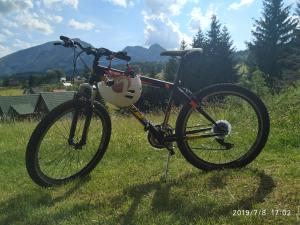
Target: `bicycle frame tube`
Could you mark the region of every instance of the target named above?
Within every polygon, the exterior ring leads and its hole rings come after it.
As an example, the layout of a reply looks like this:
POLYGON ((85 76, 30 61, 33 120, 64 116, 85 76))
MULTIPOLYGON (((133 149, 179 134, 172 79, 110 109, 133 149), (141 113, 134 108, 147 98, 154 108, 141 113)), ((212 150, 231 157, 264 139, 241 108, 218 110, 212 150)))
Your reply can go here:
MULTIPOLYGON (((142 84, 156 88, 162 88, 167 90, 171 90, 171 96, 172 96, 174 85, 173 83, 151 78, 144 76, 140 76, 142 83, 142 84)), ((133 115, 138 119, 145 128, 146 129, 147 129, 152 125, 150 121, 146 119, 146 118, 138 109, 138 108, 133 105, 132 105, 128 107, 128 108, 133 115)), ((169 105, 168 103, 168 107, 165 115, 164 124, 167 124, 171 109, 170 103, 169 105)))
MULTIPOLYGON (((174 100, 176 98, 180 99, 182 104, 189 103, 192 107, 192 108, 196 109, 205 117, 211 122, 215 125, 215 122, 206 112, 202 110, 197 101, 196 97, 192 95, 190 91, 182 87, 180 83, 180 77, 182 73, 181 70, 181 66, 179 66, 175 78, 174 83, 169 82, 140 75, 140 77, 142 84, 156 88, 162 88, 166 90, 170 91, 170 95, 167 108, 165 114, 164 120, 162 126, 165 129, 168 123, 171 111, 174 100)), ((96 66, 95 73, 100 75, 107 74, 112 77, 128 76, 125 71, 123 71, 107 67, 101 66, 96 66)), ((133 105, 127 107, 130 111, 140 122, 145 128, 147 131, 151 127, 153 127, 152 123, 140 112, 138 108, 133 105)))

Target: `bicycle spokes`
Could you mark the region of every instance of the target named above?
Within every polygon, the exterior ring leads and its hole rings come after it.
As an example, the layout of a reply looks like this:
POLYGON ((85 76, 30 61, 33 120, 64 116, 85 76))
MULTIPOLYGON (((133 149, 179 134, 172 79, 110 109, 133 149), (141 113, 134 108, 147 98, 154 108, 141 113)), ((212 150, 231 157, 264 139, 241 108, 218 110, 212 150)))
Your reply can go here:
POLYGON ((195 109, 190 112, 185 131, 184 139, 192 151, 199 157, 212 163, 224 163, 229 162, 242 156, 255 142, 259 128, 256 113, 248 102, 237 96, 220 96, 216 94, 216 96, 210 96, 201 106, 206 113, 205 115, 201 114, 198 109, 195 109), (207 119, 207 115, 216 120, 214 124, 209 120, 207 119))

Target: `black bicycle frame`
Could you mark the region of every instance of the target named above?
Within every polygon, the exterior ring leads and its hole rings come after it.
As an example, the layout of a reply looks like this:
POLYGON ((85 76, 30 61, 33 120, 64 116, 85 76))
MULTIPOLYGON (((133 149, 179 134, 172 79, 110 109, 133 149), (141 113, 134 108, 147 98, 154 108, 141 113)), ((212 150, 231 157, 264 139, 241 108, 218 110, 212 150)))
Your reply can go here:
MULTIPOLYGON (((181 104, 190 104, 192 108, 196 110, 202 114, 205 118, 213 124, 217 124, 201 107, 197 100, 196 96, 193 95, 191 91, 183 87, 182 87, 180 79, 182 75, 182 68, 180 64, 175 77, 174 83, 169 82, 144 76, 140 76, 143 85, 150 86, 156 88, 162 88, 166 90, 170 91, 170 95, 163 122, 161 126, 162 129, 158 129, 155 125, 144 116, 136 106, 132 105, 128 107, 129 110, 134 116, 144 127, 145 131, 151 132, 159 142, 160 144, 164 144, 166 142, 172 142, 177 140, 176 135, 172 135, 165 138, 163 130, 167 128, 173 104, 175 99, 179 99, 181 104)), ((98 65, 99 64, 96 58, 93 64, 94 72, 89 82, 91 85, 101 80, 105 74, 110 75, 114 77, 123 76, 128 76, 128 72, 115 69, 98 65)), ((73 117, 69 139, 69 144, 79 148, 84 145, 86 140, 88 127, 90 123, 91 119, 91 115, 87 115, 86 121, 85 122, 81 140, 79 143, 74 143, 73 140, 76 128, 78 117, 77 112, 73 117)), ((196 133, 206 131, 211 128, 202 128, 192 132, 196 133)), ((199 136, 189 137, 191 138, 207 137, 205 135, 199 136)), ((216 136, 219 134, 215 134, 212 136, 216 136)), ((186 134, 190 134, 187 131, 186 134)))

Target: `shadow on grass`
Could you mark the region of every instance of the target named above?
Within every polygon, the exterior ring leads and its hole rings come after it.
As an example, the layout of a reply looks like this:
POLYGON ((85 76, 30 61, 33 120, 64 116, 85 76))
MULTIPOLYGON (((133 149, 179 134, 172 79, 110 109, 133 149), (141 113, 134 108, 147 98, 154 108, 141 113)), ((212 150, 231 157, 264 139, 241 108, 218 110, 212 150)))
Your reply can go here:
MULTIPOLYGON (((235 171, 225 171, 209 173, 200 172, 186 174, 178 178, 165 183, 158 181, 137 185, 124 189, 122 194, 106 199, 110 204, 107 209, 111 214, 110 210, 118 211, 123 213, 116 218, 112 224, 135 224, 138 218, 147 218, 149 213, 150 218, 162 216, 163 221, 165 213, 180 224, 191 224, 195 223, 200 219, 216 221, 219 217, 227 217, 232 215, 232 211, 238 209, 252 209, 253 205, 263 202, 266 196, 274 189, 275 185, 273 179, 262 171, 250 169, 242 169, 249 176, 246 182, 252 182, 254 177, 257 182, 250 185, 253 191, 248 190, 247 195, 237 196, 229 201, 218 202, 218 196, 214 199, 211 198, 215 193, 226 192, 227 188, 231 183, 230 177, 234 175, 235 171), (124 206, 127 206, 130 201, 129 208, 123 212, 124 206), (143 204, 147 204, 150 197, 150 205, 145 207, 143 204), (202 179, 203 183, 198 181, 202 179), (203 190, 200 185, 204 186, 203 190)), ((36 191, 26 191, 0 204, 0 224, 43 224, 57 224, 74 219, 83 214, 89 215, 88 213, 92 211, 97 212, 101 209, 107 207, 104 203, 94 204, 94 203, 78 201, 71 204, 64 204, 67 199, 68 201, 77 190, 84 187, 84 184, 91 178, 80 179, 67 186, 68 190, 62 194, 53 198, 49 189, 44 189, 36 191)))
POLYGON ((0 224, 16 224, 14 223, 23 224, 23 223, 30 224, 60 224, 60 221, 71 217, 76 215, 80 212, 85 210, 89 210, 92 206, 88 203, 71 205, 73 207, 66 208, 62 208, 62 210, 55 210, 55 212, 51 212, 50 210, 42 210, 53 206, 58 203, 60 203, 67 199, 77 190, 90 180, 90 176, 86 176, 88 177, 73 182, 68 190, 62 194, 54 198, 51 195, 49 189, 41 189, 36 191, 26 192, 18 195, 6 201, 1 203, 0 210, 0 224))
MULTIPOLYGON (((150 193, 154 192, 151 205, 152 213, 156 213, 158 217, 160 212, 166 212, 182 223, 192 223, 197 221, 200 217, 208 219, 215 219, 221 217, 225 217, 232 216, 233 210, 242 209, 252 209, 253 205, 259 203, 263 202, 265 197, 274 189, 275 185, 271 176, 267 175, 262 171, 250 169, 244 169, 256 177, 259 181, 258 187, 256 189, 250 196, 242 197, 236 199, 226 204, 221 204, 216 201, 211 200, 205 196, 199 202, 188 199, 189 192, 186 194, 181 192, 178 196, 171 193, 172 190, 183 186, 185 182, 189 182, 194 179, 202 179, 199 177, 205 173, 194 173, 185 175, 176 180, 173 180, 167 183, 158 182, 160 181, 145 184, 137 185, 124 190, 123 195, 115 198, 111 201, 114 207, 119 207, 127 196, 134 200, 133 201, 128 211, 124 215, 120 216, 119 220, 121 224, 134 224, 133 219, 136 212, 144 197, 149 196, 150 193)), ((226 176, 230 176, 230 170, 213 173, 207 184, 207 191, 209 192, 214 189, 226 189, 227 185, 225 181, 226 176)))

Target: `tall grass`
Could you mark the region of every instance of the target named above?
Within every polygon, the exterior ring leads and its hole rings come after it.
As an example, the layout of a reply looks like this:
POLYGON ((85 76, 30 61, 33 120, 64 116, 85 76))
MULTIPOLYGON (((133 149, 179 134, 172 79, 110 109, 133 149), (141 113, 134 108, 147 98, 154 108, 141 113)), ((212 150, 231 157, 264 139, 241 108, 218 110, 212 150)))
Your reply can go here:
MULTIPOLYGON (((147 142, 147 138, 142 128, 135 118, 112 115, 113 131, 109 147, 103 159, 92 173, 85 179, 75 181, 64 186, 44 189, 37 186, 30 180, 25 169, 24 155, 28 139, 36 124, 31 122, 0 123, 0 224, 181 224, 296 224, 300 222, 299 215, 297 221, 297 215, 300 199, 299 160, 300 134, 300 106, 299 102, 300 89, 292 89, 268 103, 271 117, 271 134, 267 145, 258 158, 244 169, 209 172, 203 172, 188 164, 178 150, 171 160, 169 178, 167 184, 161 179, 167 152, 154 150, 147 142), (291 211, 291 216, 275 215, 273 210, 285 210, 291 211), (248 209, 253 215, 234 215, 234 210, 246 214, 248 209), (261 215, 264 209, 267 215, 261 215), (254 215, 256 209, 258 214, 254 215)), ((161 120, 160 115, 150 115, 151 119, 157 122, 161 120)), ((175 115, 172 115, 172 124, 175 124, 175 115)))

